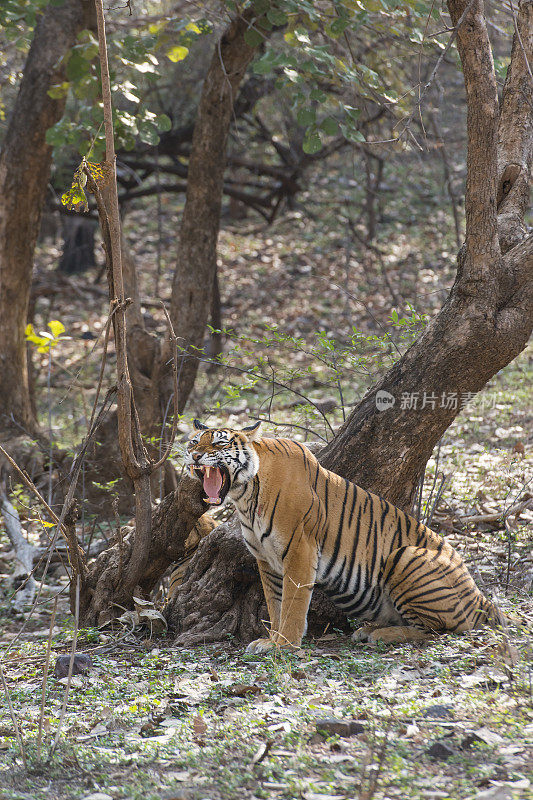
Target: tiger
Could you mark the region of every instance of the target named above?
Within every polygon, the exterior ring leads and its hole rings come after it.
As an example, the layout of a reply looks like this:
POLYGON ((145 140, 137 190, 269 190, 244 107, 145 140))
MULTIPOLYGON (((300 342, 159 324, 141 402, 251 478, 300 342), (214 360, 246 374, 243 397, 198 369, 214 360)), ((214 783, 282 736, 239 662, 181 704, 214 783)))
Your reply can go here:
POLYGON ((261 437, 259 422, 238 430, 230 428, 211 428, 194 419, 194 430, 186 448, 185 463, 192 475, 203 483, 206 502, 216 507, 229 498, 236 509, 246 546, 256 558, 270 620, 269 636, 254 640, 247 646, 248 653, 264 653, 275 648, 299 648, 307 629, 307 615, 314 586, 320 587, 344 614, 363 623, 353 636, 354 641, 381 642, 415 642, 435 633, 468 631, 484 624, 502 626, 504 617, 496 606, 480 592, 458 552, 435 532, 383 498, 325 469, 306 446, 290 439, 261 437))

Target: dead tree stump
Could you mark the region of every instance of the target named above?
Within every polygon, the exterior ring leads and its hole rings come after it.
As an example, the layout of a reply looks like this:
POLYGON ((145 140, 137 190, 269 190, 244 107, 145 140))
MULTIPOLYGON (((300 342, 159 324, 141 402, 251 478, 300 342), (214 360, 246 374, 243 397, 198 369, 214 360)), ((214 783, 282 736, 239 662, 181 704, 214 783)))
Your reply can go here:
MULTIPOLYGON (((170 629, 176 632, 176 644, 186 646, 223 641, 232 635, 245 643, 265 635, 268 628, 268 614, 255 558, 249 552, 244 543, 238 520, 234 517, 228 522, 219 526, 201 541, 182 584, 177 593, 167 604, 165 614, 170 629)), ((318 590, 314 590, 309 615, 309 632, 319 636, 330 626, 348 630, 347 618, 336 609, 328 598, 318 590)))

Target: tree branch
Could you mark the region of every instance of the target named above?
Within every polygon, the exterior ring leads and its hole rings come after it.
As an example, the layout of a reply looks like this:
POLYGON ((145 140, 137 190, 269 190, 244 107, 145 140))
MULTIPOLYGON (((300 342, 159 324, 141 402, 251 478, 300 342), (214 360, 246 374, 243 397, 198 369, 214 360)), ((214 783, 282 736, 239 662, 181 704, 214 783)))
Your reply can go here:
POLYGON ((0 508, 3 518, 6 532, 15 552, 15 567, 13 575, 16 594, 12 608, 17 611, 22 611, 25 605, 32 603, 36 589, 35 581, 31 574, 36 550, 34 546, 26 540, 22 532, 18 513, 2 490, 0 494, 0 508))
POLYGON ((459 292, 476 295, 481 291, 490 291, 491 275, 500 255, 497 233, 496 200, 497 171, 498 111, 497 88, 492 53, 485 20, 483 0, 448 0, 448 8, 454 26, 458 25, 457 36, 457 46, 462 63, 467 102, 467 176, 465 201, 466 223, 466 251, 457 287, 459 292))
POLYGON ((533 0, 525 0, 520 5, 515 21, 515 29, 510 62, 502 95, 498 137, 498 179, 497 192, 499 237, 502 252, 506 252, 525 236, 524 219, 529 201, 529 187, 533 146, 533 82, 531 71, 533 60, 533 0))

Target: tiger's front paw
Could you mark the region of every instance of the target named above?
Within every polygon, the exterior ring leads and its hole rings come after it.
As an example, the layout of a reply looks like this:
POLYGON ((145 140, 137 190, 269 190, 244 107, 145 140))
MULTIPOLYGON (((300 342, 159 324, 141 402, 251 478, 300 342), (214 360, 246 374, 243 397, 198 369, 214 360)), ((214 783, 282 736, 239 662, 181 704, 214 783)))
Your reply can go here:
POLYGON ((268 638, 259 638, 249 643, 246 649, 246 653, 255 653, 262 654, 277 647, 276 643, 272 639, 268 638))
POLYGON ((374 632, 379 629, 379 626, 374 623, 363 623, 363 625, 354 632, 351 638, 354 643, 363 642, 376 643, 373 637, 374 632))

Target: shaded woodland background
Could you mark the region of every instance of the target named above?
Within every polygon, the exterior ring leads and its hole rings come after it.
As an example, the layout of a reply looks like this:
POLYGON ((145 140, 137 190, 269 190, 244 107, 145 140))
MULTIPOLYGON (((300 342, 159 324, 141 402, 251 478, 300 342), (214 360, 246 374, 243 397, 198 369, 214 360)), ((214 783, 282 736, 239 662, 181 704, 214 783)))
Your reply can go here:
POLYGON ((529 186, 533 137, 533 2, 395 0, 142 2, 105 7, 121 223, 123 292, 109 232, 112 166, 107 163, 94 0, 5 0, 0 6, 0 514, 1 625, 0 797, 234 799, 239 798, 372 799, 444 797, 502 800, 529 797, 533 738, 531 666, 532 383, 533 267, 529 186), (207 520, 200 485, 182 473, 181 452, 194 419, 239 427, 262 418, 265 432, 306 441, 326 466, 390 499, 432 526, 461 552, 480 586, 514 617, 518 627, 381 651, 349 644, 350 625, 315 591, 304 650, 259 661, 243 654, 245 642, 264 633, 265 607, 257 573, 228 506, 207 520), (181 563, 180 590, 168 601, 169 570, 181 563), (395 405, 379 409, 378 391, 394 396, 395 405))
MULTIPOLYGON (((531 325, 530 246, 526 217, 531 149, 530 2, 517 9, 471 4, 450 1, 447 12, 423 3, 305 4, 255 2, 242 9, 218 5, 158 4, 107 12, 122 239, 124 290, 129 370, 136 409, 132 417, 135 456, 123 466, 125 435, 113 410, 116 349, 110 341, 99 378, 101 345, 111 322, 96 208, 75 178, 81 155, 94 164, 105 158, 94 4, 80 0, 74 4, 8 3, 3 11, 5 45, 1 168, 2 200, 2 427, 5 449, 34 482, 17 490, 11 461, 4 464, 3 507, 31 525, 36 486, 56 515, 70 543, 70 566, 81 582, 81 619, 87 624, 106 619, 114 603, 129 608, 138 586, 148 599, 171 562, 184 556, 193 523, 204 511, 197 485, 181 478, 179 450, 154 470, 174 438, 186 439, 191 417, 236 424, 261 417, 276 431, 323 444, 322 463, 428 518, 433 515, 446 487, 436 468, 424 501, 425 465, 448 427, 485 383, 524 349, 531 325), (177 395, 172 374, 174 339, 169 337, 161 300, 167 305, 177 340, 177 395), (395 406, 382 413, 376 404, 375 388, 394 394, 395 406), (127 536, 116 529, 135 509, 136 523, 127 536)), ((241 574, 254 568, 242 548, 229 595, 233 623, 209 620, 191 639, 237 632, 248 639, 254 625, 239 627, 241 574)), ((188 588, 195 594, 207 567, 193 567, 188 588)), ((256 628, 262 624, 256 578, 251 613, 256 628)), ((227 581, 222 549, 208 568, 227 581)), ((514 498, 526 514, 529 497, 526 478, 514 498)), ((529 444, 520 433, 512 444, 521 458, 529 444)), ((182 630, 187 613, 180 599, 174 622, 182 630)), ((218 531, 232 549, 236 530, 218 531)), ((19 519, 15 521, 21 551, 26 552, 19 519)), ((515 503, 498 513, 502 523, 515 503)))

